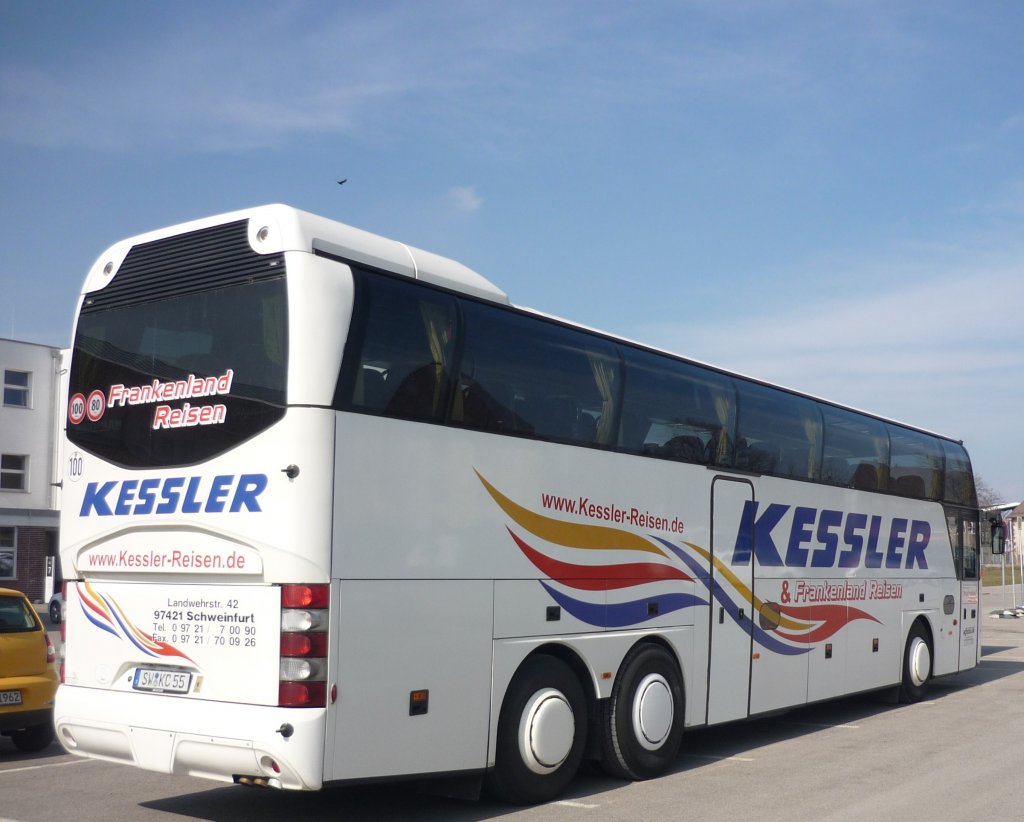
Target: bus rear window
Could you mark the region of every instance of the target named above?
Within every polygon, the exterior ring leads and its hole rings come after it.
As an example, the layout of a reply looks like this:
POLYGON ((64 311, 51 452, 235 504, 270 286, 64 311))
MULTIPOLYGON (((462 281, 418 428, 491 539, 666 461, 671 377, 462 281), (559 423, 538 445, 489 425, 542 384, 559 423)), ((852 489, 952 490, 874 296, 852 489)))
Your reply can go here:
POLYGON ((286 400, 287 313, 284 277, 234 286, 82 314, 75 338, 69 388, 68 438, 77 446, 122 466, 157 467, 194 463, 225 451, 282 419, 286 400))

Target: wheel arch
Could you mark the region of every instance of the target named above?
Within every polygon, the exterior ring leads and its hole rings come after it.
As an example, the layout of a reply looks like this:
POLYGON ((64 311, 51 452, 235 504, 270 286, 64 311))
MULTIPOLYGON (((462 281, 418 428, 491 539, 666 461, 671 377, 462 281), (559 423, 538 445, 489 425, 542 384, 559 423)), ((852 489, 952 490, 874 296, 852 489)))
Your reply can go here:
POLYGON ((920 625, 933 652, 934 657, 935 641, 935 634, 928 614, 922 613, 915 614, 911 613, 905 615, 903 638, 904 646, 915 626, 920 625))
MULTIPOLYGON (((657 646, 667 651, 674 662, 685 690, 685 680, 683 667, 677 649, 664 637, 656 634, 652 634, 640 638, 632 645, 623 657, 623 661, 631 655, 648 645, 657 646)), ((622 666, 620 662, 620 671, 622 666)))
POLYGON ((522 659, 517 667, 517 671, 535 657, 539 655, 545 655, 554 657, 565 663, 572 671, 579 681, 587 701, 588 716, 592 717, 599 698, 598 691, 597 676, 584 661, 579 652, 570 646, 560 643, 545 643, 534 649, 522 659))

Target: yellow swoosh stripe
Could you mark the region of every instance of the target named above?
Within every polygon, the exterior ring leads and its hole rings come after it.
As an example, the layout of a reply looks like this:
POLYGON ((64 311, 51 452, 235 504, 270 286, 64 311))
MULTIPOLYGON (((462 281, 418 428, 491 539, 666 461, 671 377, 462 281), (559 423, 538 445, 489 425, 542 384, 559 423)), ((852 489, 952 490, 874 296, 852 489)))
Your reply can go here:
MULTIPOLYGON (((759 615, 765 603, 759 598, 753 596, 751 591, 732 571, 728 566, 716 558, 712 558, 709 552, 692 543, 686 542, 685 544, 695 551, 706 560, 714 563, 715 569, 723 575, 746 602, 750 603, 759 615)), ((778 615, 771 613, 772 621, 778 622, 779 626, 785 627, 791 630, 807 630, 812 627, 811 623, 796 621, 784 615, 778 615)))
POLYGON ((538 537, 552 543, 568 547, 591 549, 626 550, 639 550, 668 558, 666 554, 651 542, 634 533, 610 527, 563 522, 534 512, 517 504, 496 489, 477 471, 477 476, 493 499, 504 512, 522 527, 538 537))

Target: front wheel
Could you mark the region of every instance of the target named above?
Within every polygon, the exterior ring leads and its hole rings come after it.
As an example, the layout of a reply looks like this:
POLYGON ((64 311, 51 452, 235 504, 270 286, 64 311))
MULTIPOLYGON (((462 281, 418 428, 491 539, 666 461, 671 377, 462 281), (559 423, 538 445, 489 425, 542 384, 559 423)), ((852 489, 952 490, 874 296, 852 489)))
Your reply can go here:
POLYGON ((502 705, 498 723, 495 767, 489 776, 489 786, 499 798, 517 804, 530 804, 548 801, 560 794, 577 772, 584 753, 587 725, 586 699, 577 677, 565 663, 552 656, 540 654, 527 660, 512 679, 502 705))
POLYGON ((915 622, 908 636, 904 654, 902 679, 900 689, 901 700, 908 703, 919 702, 926 694, 932 670, 932 649, 926 631, 919 622, 915 622))
POLYGON ((602 766, 609 775, 625 779, 648 779, 663 773, 673 762, 678 752, 684 725, 684 696, 681 678, 676 662, 668 651, 658 645, 644 645, 632 651, 624 661, 605 707, 603 719, 603 751, 602 766))

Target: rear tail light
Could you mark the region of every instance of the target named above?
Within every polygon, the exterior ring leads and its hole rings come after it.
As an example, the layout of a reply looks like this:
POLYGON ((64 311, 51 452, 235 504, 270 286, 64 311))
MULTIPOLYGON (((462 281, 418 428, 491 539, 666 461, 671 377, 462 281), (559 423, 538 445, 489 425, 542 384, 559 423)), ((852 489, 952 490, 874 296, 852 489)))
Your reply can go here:
POLYGON ((281 587, 281 616, 279 703, 281 707, 324 707, 326 703, 328 606, 329 602, 329 586, 325 584, 289 584, 281 587))
POLYGON ((53 644, 48 634, 44 632, 44 636, 47 652, 46 660, 47 664, 54 663, 56 660, 56 652, 53 644))
POLYGON ((306 608, 323 609, 328 607, 329 593, 329 585, 318 585, 291 584, 282 586, 282 608, 306 608))

